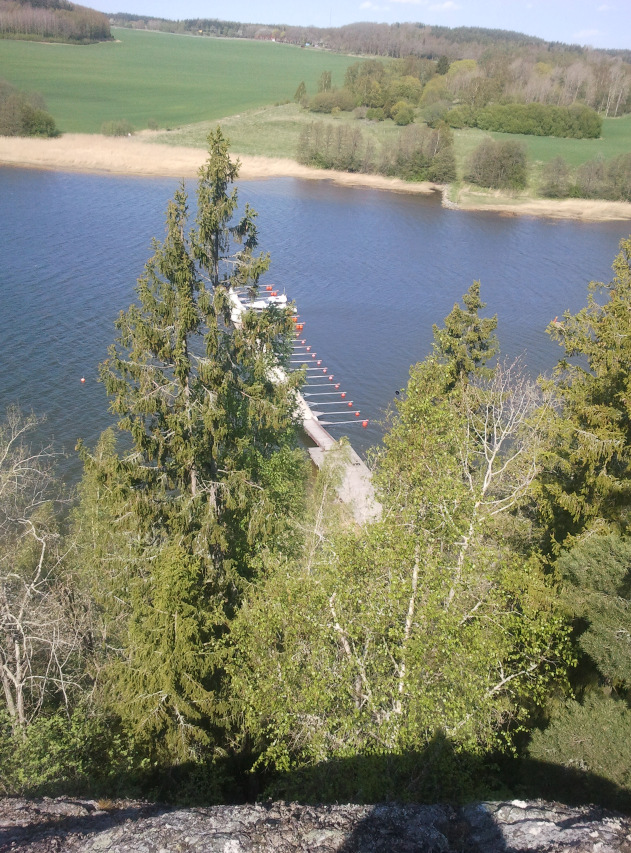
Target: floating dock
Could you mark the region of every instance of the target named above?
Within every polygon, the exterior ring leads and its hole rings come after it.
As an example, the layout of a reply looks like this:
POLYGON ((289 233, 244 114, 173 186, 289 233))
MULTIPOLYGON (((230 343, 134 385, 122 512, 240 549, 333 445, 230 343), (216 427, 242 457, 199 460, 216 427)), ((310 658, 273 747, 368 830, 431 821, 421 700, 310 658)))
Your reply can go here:
MULTIPOLYGON (((304 432, 315 446, 307 448, 311 458, 318 468, 322 467, 329 453, 338 451, 342 470, 341 482, 337 489, 340 500, 350 508, 356 523, 361 524, 379 519, 382 507, 376 500, 370 471, 351 445, 342 447, 326 429, 327 425, 357 424, 358 420, 349 419, 349 415, 359 416, 358 410, 348 411, 353 405, 352 401, 346 401, 346 392, 339 392, 340 383, 333 383, 334 377, 321 367, 321 362, 302 336, 304 325, 296 319, 296 336, 291 363, 299 370, 303 364, 307 369, 307 382, 298 397, 298 406, 304 432), (325 413, 315 409, 316 404, 320 408, 338 404, 347 408, 338 411, 327 409, 325 413), (304 394, 327 398, 311 405, 304 394), (310 378, 324 378, 329 381, 319 384, 307 383, 310 378), (308 388, 326 388, 327 391, 308 392, 308 388), (343 416, 347 419, 331 421, 327 418, 343 416), (328 420, 320 421, 321 417, 328 420)), ((243 303, 236 292, 230 291, 233 322, 237 323, 249 306, 243 303)), ((368 423, 364 418, 360 423, 365 427, 368 423)), ((267 290, 277 295, 269 284, 267 290)))

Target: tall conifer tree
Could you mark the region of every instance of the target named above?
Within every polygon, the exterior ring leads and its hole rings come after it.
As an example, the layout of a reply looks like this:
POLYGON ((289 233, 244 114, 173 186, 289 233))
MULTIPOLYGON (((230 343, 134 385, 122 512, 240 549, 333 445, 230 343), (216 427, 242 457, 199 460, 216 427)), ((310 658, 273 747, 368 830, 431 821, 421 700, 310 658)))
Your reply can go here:
POLYGON ((248 311, 237 325, 231 323, 236 287, 256 292, 259 278, 269 265, 269 257, 255 254, 257 239, 254 212, 247 206, 239 219, 237 190, 231 187, 238 174, 238 164, 229 159, 227 142, 219 129, 209 135, 209 157, 199 174, 197 220, 189 234, 187 198, 182 186, 168 207, 164 242, 153 241, 154 252, 137 284, 138 301, 115 321, 119 334, 101 368, 101 377, 112 400, 111 407, 130 447, 121 457, 116 475, 126 482, 119 517, 135 517, 136 556, 129 560, 128 625, 123 654, 109 668, 109 692, 115 707, 131 724, 162 743, 170 759, 194 756, 222 714, 221 693, 222 642, 238 604, 244 579, 252 575, 256 552, 272 539, 284 516, 276 498, 288 491, 278 483, 302 482, 302 461, 295 444, 295 378, 277 371, 287 360, 292 325, 288 310, 271 309, 258 316, 248 311))

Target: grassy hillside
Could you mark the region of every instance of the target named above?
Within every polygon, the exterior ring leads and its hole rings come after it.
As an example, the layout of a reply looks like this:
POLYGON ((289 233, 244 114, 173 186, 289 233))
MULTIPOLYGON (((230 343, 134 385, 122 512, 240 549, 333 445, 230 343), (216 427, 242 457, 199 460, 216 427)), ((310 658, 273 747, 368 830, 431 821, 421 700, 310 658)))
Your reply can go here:
POLYGON ((0 75, 18 88, 41 92, 61 132, 98 132, 104 120, 126 119, 139 129, 154 121, 163 128, 218 118, 292 98, 299 81, 304 80, 310 93, 315 93, 322 70, 331 70, 334 85, 342 85, 345 70, 356 58, 268 42, 203 38, 123 29, 112 31, 117 41, 83 47, 0 40, 0 75))

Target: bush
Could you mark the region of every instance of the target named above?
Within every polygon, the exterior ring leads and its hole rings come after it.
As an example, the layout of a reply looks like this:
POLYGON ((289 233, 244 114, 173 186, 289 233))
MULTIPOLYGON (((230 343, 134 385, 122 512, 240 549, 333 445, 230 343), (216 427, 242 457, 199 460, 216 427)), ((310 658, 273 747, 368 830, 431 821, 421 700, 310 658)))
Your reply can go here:
POLYGON ((5 81, 0 81, 0 135, 7 136, 22 136, 55 137, 59 135, 54 119, 46 110, 46 106, 42 97, 37 93, 28 93, 19 91, 5 81))
POLYGON ((110 120, 103 123, 101 127, 101 133, 106 136, 128 136, 134 134, 134 127, 126 120, 110 120))
POLYGON ((401 126, 405 126, 411 124, 414 119, 414 110, 411 104, 404 101, 399 101, 391 108, 391 116, 396 125, 401 126))
POLYGON ((356 101, 350 91, 346 89, 342 89, 334 91, 321 91, 312 98, 309 103, 309 110, 313 112, 327 113, 331 113, 336 106, 340 110, 349 112, 353 111, 356 105, 356 101))
POLYGON ((492 188, 509 189, 523 189, 527 184, 526 159, 526 150, 523 145, 512 140, 498 141, 489 138, 484 140, 473 153, 470 159, 466 179, 480 186, 492 188))

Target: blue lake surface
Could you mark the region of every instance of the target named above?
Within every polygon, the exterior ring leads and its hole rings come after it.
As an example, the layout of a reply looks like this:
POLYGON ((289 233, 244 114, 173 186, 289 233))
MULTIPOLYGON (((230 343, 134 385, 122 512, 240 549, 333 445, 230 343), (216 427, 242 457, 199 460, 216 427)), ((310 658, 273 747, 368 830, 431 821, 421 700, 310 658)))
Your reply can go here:
MULTIPOLYGON (((370 422, 366 431, 356 424, 330 428, 336 437, 346 433, 361 452, 381 438, 379 422, 398 389, 405 386, 410 365, 425 357, 431 349, 432 325, 441 321, 474 280, 479 280, 487 314, 498 314, 498 336, 505 356, 523 355, 532 374, 550 371, 562 352, 543 331, 551 319, 568 309, 574 312, 585 304, 589 280, 609 281, 619 241, 631 233, 631 222, 595 224, 444 210, 437 196, 423 197, 289 179, 239 183, 240 202, 248 201, 258 212, 260 248, 271 253, 272 265, 266 280, 295 300, 305 324, 304 337, 370 422)), ((97 368, 114 336, 113 319, 135 299, 135 283, 152 251, 151 238, 164 236, 164 212, 178 181, 0 168, 0 330, 4 367, 0 380, 0 409, 13 402, 47 416, 46 435, 71 455, 64 470, 69 478, 77 477, 78 464, 71 458, 78 437, 91 444, 112 420, 103 388, 96 382, 97 368)), ((195 182, 187 184, 193 207, 195 182)))

